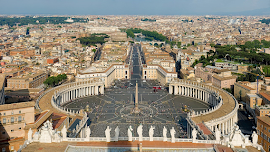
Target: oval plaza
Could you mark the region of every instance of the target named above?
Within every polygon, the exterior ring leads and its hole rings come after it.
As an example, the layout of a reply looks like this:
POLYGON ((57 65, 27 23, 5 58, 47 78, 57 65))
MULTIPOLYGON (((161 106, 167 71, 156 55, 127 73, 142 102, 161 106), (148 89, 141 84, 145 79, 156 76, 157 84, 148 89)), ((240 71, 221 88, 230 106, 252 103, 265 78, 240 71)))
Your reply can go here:
MULTIPOLYGON (((238 120, 237 112, 238 108, 237 100, 229 93, 219 88, 188 80, 178 79, 176 72, 160 65, 149 64, 148 58, 149 56, 142 46, 142 44, 129 44, 125 53, 127 59, 122 65, 114 64, 110 65, 107 69, 94 73, 88 70, 85 73, 79 72, 76 78, 76 82, 62 85, 48 91, 41 95, 37 101, 36 107, 42 109, 49 106, 52 110, 69 116, 78 123, 63 127, 58 137, 45 133, 51 131, 49 122, 43 129, 43 134, 37 133, 36 137, 31 138, 31 142, 38 142, 42 143, 42 138, 50 138, 52 142, 60 142, 64 141, 70 143, 75 142, 85 146, 83 143, 91 147, 91 142, 101 142, 95 146, 100 147, 104 146, 102 142, 112 143, 116 144, 121 143, 123 147, 137 147, 138 145, 144 149, 150 149, 157 146, 150 144, 154 141, 161 144, 159 148, 169 151, 168 147, 172 147, 176 149, 181 149, 181 144, 186 144, 186 148, 195 147, 209 151, 215 151, 214 144, 224 145, 228 147, 243 146, 241 147, 252 146, 259 149, 259 145, 250 141, 245 135, 243 135, 236 124, 238 120), (159 90, 153 89, 153 86, 161 86, 159 90), (148 76, 148 72, 153 73, 148 76), (169 144, 164 146, 164 142, 169 144)), ((74 151, 80 147, 71 145, 65 151, 74 151)), ((121 148, 114 151, 125 151, 121 148)), ((111 147, 107 145, 107 150, 111 147)), ((92 152, 96 148, 92 148, 92 152)))

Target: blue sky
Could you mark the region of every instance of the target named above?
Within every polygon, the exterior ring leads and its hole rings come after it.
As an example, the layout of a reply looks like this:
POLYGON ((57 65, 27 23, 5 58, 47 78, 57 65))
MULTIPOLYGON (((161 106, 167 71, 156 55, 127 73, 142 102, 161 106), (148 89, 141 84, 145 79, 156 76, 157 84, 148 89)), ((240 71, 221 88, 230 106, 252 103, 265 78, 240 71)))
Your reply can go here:
POLYGON ((196 15, 229 14, 235 12, 239 12, 252 10, 264 8, 270 8, 270 0, 0 0, 0 14, 24 14, 33 15, 37 14, 64 15, 196 15))

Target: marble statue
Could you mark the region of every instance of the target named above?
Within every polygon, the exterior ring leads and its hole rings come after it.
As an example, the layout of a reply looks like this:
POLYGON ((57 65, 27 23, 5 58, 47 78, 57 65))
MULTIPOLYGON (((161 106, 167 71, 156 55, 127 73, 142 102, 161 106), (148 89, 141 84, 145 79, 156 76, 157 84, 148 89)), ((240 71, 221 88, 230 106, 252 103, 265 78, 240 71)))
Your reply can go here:
POLYGON ((60 143, 61 141, 61 136, 57 133, 54 134, 53 142, 55 142, 60 143))
POLYGON ((253 145, 257 145, 258 140, 258 136, 255 131, 253 131, 252 136, 252 141, 253 145))
POLYGON ((108 125, 107 128, 105 131, 106 141, 109 142, 110 142, 110 133, 111 129, 108 125))
POLYGON ((52 141, 52 137, 54 134, 53 135, 52 125, 50 121, 49 123, 48 119, 41 128, 40 138, 39 139, 40 143, 51 143, 52 141))
POLYGON ((164 125, 163 132, 163 141, 167 141, 167 130, 165 126, 164 125))
POLYGON ((196 140, 197 136, 197 130, 194 128, 193 127, 192 133, 192 137, 193 141, 196 140))
POLYGON ((140 124, 137 129, 137 132, 139 136, 139 141, 143 141, 143 137, 142 132, 143 134, 143 129, 141 128, 143 128, 142 124, 140 124))
POLYGON ((149 133, 150 141, 153 141, 154 129, 156 128, 151 125, 150 130, 149 128, 149 133))
POLYGON ((32 141, 32 136, 33 132, 31 128, 30 128, 28 132, 28 143, 31 143, 32 141))
POLYGON ((171 140, 172 141, 170 142, 175 143, 175 134, 176 132, 173 126, 171 130, 170 128, 171 140))
POLYGON ((66 139, 67 135, 67 129, 65 124, 61 131, 62 134, 62 138, 65 139, 66 139))
POLYGON ((115 141, 118 141, 119 135, 120 130, 118 126, 115 128, 115 141))
POLYGON ((132 126, 129 126, 128 131, 128 141, 132 141, 132 130, 133 132, 132 126))
POLYGON ((91 133, 90 127, 88 125, 85 131, 86 138, 89 138, 91 133))
POLYGON ((216 128, 215 136, 217 141, 220 141, 221 135, 221 134, 220 130, 216 128))

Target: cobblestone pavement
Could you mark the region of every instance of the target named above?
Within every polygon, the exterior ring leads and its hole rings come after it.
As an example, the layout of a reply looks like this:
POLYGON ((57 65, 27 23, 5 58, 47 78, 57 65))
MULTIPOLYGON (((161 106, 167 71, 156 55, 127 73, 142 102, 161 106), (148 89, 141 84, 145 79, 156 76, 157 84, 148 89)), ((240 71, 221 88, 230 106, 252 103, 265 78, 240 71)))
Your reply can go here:
POLYGON ((96 137, 100 137, 105 136, 104 132, 107 126, 112 127, 111 136, 114 136, 114 130, 117 125, 120 129, 120 137, 127 136, 127 129, 130 124, 133 128, 134 137, 138 135, 136 130, 139 124, 143 124, 143 136, 148 137, 148 132, 151 125, 155 126, 154 137, 162 137, 162 128, 166 126, 168 133, 168 137, 170 137, 169 131, 173 126, 176 130, 176 137, 186 137, 186 110, 191 109, 198 111, 204 110, 209 108, 209 105, 201 101, 192 98, 180 96, 170 95, 166 88, 161 87, 161 89, 153 89, 154 86, 160 86, 159 82, 155 80, 141 80, 141 70, 139 64, 137 49, 134 47, 132 62, 133 66, 133 73, 130 80, 116 80, 111 88, 106 88, 104 95, 93 96, 75 100, 63 105, 69 109, 77 111, 84 109, 86 110, 91 121, 91 136, 96 137), (133 113, 135 98, 135 86, 137 81, 139 88, 138 97, 140 113, 133 113))

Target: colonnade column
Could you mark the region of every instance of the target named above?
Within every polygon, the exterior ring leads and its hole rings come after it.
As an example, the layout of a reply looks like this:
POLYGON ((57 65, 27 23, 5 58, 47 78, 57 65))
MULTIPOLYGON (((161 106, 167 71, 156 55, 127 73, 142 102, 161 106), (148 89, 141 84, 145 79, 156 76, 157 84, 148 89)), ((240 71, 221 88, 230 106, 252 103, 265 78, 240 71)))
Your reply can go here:
POLYGON ((173 86, 171 85, 169 85, 169 94, 173 94, 172 93, 173 86))
POLYGON ((102 85, 101 88, 101 94, 104 94, 104 85, 102 85))
POLYGON ((98 86, 95 86, 95 95, 98 95, 99 91, 98 93, 98 86))
POLYGON ((179 94, 178 87, 180 86, 176 85, 174 87, 174 95, 178 95, 179 94))

